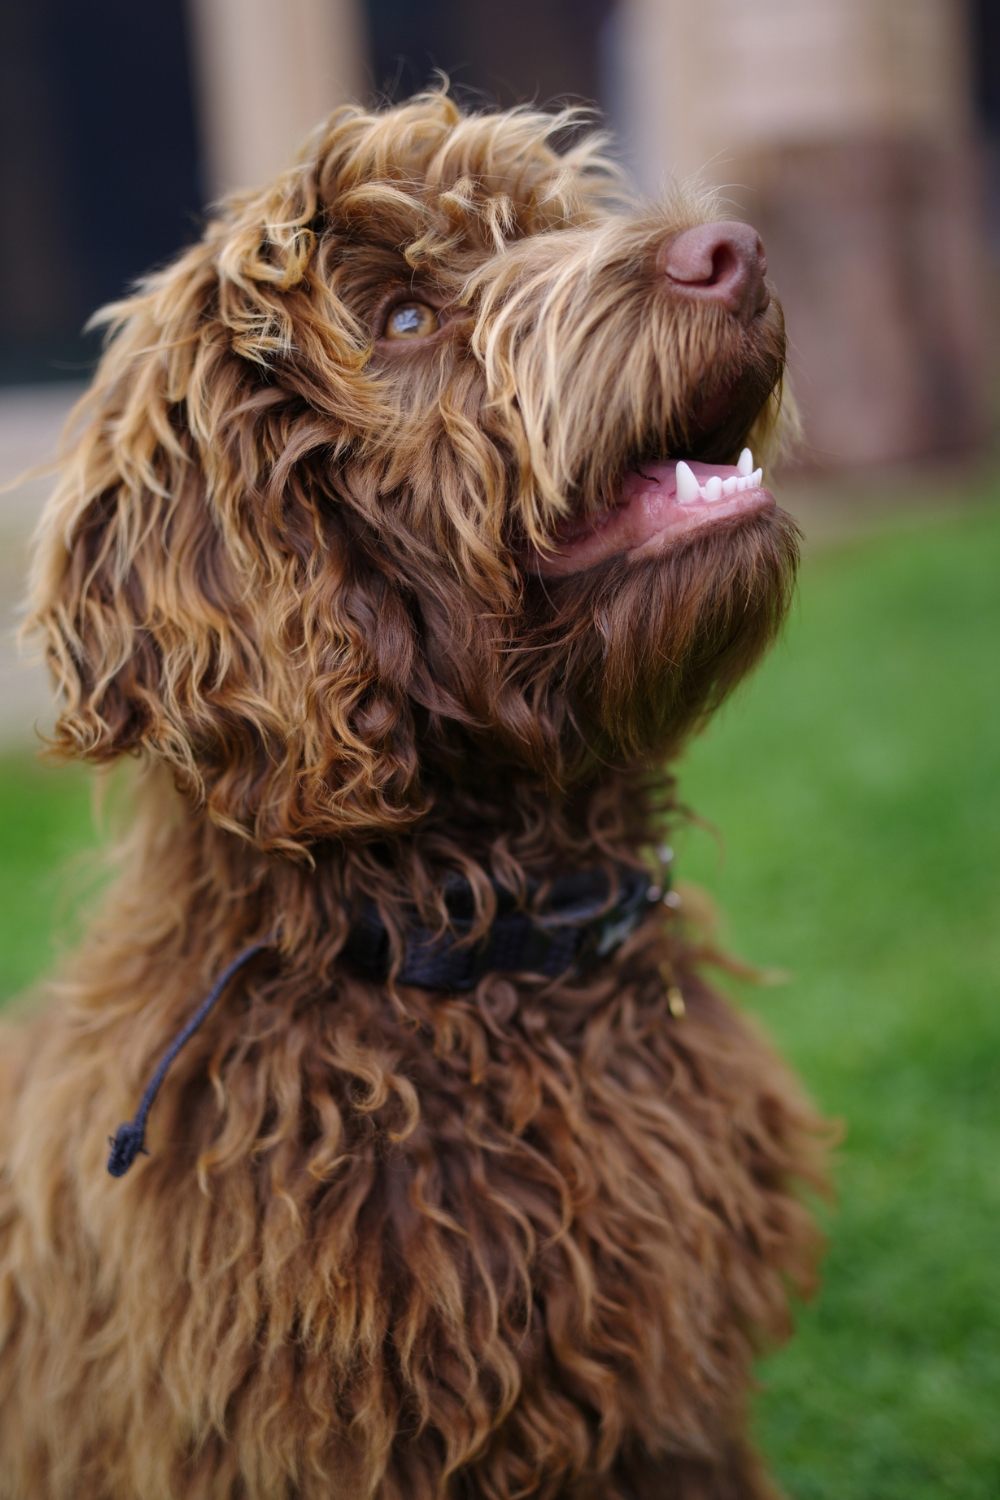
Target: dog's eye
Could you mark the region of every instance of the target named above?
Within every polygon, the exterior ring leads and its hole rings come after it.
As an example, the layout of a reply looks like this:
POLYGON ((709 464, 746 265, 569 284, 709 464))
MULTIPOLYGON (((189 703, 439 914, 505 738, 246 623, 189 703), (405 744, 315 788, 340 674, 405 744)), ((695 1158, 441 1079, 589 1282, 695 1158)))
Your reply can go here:
POLYGON ((383 337, 387 339, 400 340, 424 338, 436 332, 440 326, 440 320, 437 312, 430 306, 421 302, 413 301, 398 304, 392 308, 387 318, 383 337))

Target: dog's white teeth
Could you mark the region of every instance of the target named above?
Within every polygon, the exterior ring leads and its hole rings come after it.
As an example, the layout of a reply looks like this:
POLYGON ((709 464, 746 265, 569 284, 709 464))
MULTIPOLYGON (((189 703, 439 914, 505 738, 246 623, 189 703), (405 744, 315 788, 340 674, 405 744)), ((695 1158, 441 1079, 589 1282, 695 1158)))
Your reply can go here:
POLYGON ((717 475, 711 476, 700 486, 689 464, 683 461, 677 462, 675 474, 676 496, 679 503, 688 504, 699 500, 710 503, 760 484, 762 470, 751 471, 752 457, 749 449, 744 449, 740 456, 737 474, 724 479, 717 475))
POLYGON ((676 466, 675 478, 676 488, 676 497, 679 503, 690 503, 698 499, 702 495, 697 479, 687 462, 679 461, 676 466))

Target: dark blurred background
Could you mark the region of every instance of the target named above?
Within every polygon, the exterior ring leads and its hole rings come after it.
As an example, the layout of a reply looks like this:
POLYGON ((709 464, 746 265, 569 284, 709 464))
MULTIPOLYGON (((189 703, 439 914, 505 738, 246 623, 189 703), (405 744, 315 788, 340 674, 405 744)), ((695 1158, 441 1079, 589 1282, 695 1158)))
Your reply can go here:
POLYGON ((87 0, 2 0, 0 42, 0 380, 7 383, 60 378, 80 369, 93 353, 81 337, 81 328, 96 307, 120 294, 131 280, 195 234, 204 195, 200 175, 189 28, 180 0, 87 0))

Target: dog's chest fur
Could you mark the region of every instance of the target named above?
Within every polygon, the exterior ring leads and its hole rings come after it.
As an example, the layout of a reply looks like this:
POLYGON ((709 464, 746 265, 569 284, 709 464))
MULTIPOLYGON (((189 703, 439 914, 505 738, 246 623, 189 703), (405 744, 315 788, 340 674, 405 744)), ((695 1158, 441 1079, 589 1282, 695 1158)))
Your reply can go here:
POLYGON ((443 1465, 478 1473, 499 1465, 513 1494, 520 1465, 552 1476, 606 1467, 623 1446, 676 1455, 716 1450, 738 1421, 750 1326, 779 1333, 785 1316, 781 1272, 801 1270, 810 1237, 805 1218, 783 1189, 804 1125, 785 1104, 786 1078, 761 1043, 689 975, 687 1017, 671 1017, 658 971, 663 939, 653 925, 639 933, 614 971, 589 985, 520 988, 496 979, 465 1000, 428 997, 408 1014, 360 983, 267 1034, 267 1019, 229 1018, 169 1083, 141 1174, 94 1190, 73 1166, 100 1156, 116 1080, 114 1025, 94 1041, 89 1066, 80 1059, 79 1016, 37 1038, 35 1091, 49 1089, 52 1126, 23 1175, 69 1242, 105 1246, 100 1258, 52 1264, 39 1237, 37 1262, 8 1229, 6 1295, 22 1308, 4 1357, 7 1421, 61 1430, 63 1452, 86 1470, 84 1443, 131 1483, 163 1462, 172 1435, 175 1494, 217 1496, 226 1471, 273 1476, 252 1494, 275 1494, 311 1452, 320 1472, 341 1474, 344 1495, 364 1494, 382 1462, 386 1495, 436 1494, 443 1465), (16 1372, 40 1357, 50 1371, 46 1410, 24 1410, 16 1372), (67 1370, 57 1344, 41 1345, 30 1308, 37 1305, 85 1356, 67 1370), (74 1416, 99 1389, 102 1414, 92 1428, 74 1416), (217 1080, 217 1098, 204 1090, 206 1061, 217 1080), (176 1194, 177 1171, 193 1184, 189 1195, 176 1194))

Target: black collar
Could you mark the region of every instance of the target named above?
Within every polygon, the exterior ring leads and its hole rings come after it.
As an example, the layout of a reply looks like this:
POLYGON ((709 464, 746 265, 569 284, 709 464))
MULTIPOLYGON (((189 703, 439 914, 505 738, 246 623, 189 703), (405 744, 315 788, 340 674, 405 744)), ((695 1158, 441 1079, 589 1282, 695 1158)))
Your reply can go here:
MULTIPOLYGON (((473 891, 463 876, 453 876, 445 881, 445 898, 450 920, 445 933, 436 933, 416 921, 406 927, 404 955, 394 978, 400 983, 430 989, 466 992, 488 973, 529 973, 554 979, 576 965, 610 955, 640 925, 649 900, 659 898, 660 892, 644 872, 620 866, 614 881, 601 869, 584 870, 552 880, 542 901, 537 883, 528 888, 529 909, 519 905, 511 893, 494 882, 498 913, 483 937, 476 944, 468 941, 474 918, 473 891)), ((275 946, 274 936, 254 942, 231 962, 163 1055, 143 1095, 134 1119, 121 1125, 110 1143, 108 1170, 114 1177, 121 1177, 144 1150, 146 1119, 169 1067, 218 1002, 232 977, 260 951, 275 946)), ((383 983, 391 971, 391 944, 387 928, 373 905, 369 905, 351 929, 343 953, 346 962, 366 977, 383 983)))
MULTIPOLYGON (((493 881, 498 912, 483 937, 473 944, 469 939, 474 917, 473 891, 464 877, 453 875, 444 883, 449 926, 438 934, 416 920, 406 927, 404 956, 394 976, 398 983, 425 988, 467 991, 489 972, 530 973, 553 979, 582 961, 610 955, 641 922, 653 882, 643 871, 623 867, 618 870, 615 886, 602 869, 589 869, 558 877, 549 884, 543 902, 537 903, 539 884, 529 885, 527 909, 505 888, 493 881)), ((369 903, 351 929, 343 952, 348 965, 364 976, 381 983, 389 977, 392 957, 390 935, 375 906, 369 903)))

